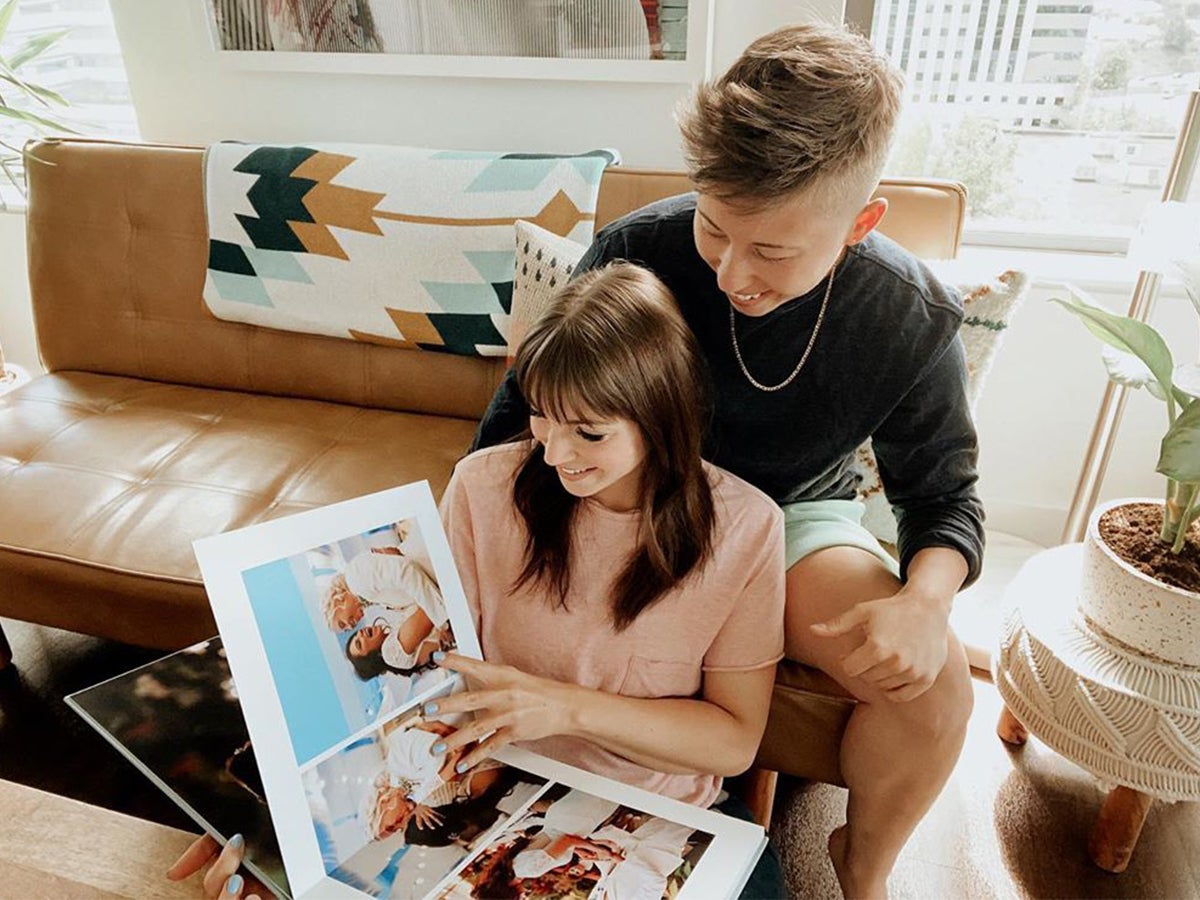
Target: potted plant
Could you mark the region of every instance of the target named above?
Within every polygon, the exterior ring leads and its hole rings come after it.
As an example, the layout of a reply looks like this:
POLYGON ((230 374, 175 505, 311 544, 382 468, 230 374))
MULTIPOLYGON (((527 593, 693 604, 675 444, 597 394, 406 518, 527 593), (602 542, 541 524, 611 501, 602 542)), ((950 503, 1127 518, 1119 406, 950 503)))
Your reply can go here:
MULTIPOLYGON (((1165 499, 1125 499, 1102 505, 1092 515, 1085 540, 1081 602, 1089 621, 1121 642, 1163 661, 1195 665, 1200 661, 1200 537, 1200 365, 1176 364, 1166 341, 1152 326, 1127 316, 1113 314, 1074 290, 1068 298, 1052 298, 1079 318, 1104 343, 1103 357, 1110 379, 1131 389, 1144 388, 1165 405, 1167 426, 1161 441, 1156 471, 1166 477, 1165 499)), ((1200 319, 1200 218, 1193 224, 1198 209, 1181 204, 1164 204, 1158 220, 1172 220, 1192 244, 1186 257, 1169 258, 1155 268, 1178 271, 1191 304, 1200 319)))
MULTIPOLYGON (((0 52, 0 122, 5 119, 19 123, 30 135, 64 131, 74 133, 74 129, 53 117, 53 108, 69 106, 68 101, 55 91, 34 83, 21 74, 22 68, 54 46, 67 34, 67 30, 54 30, 33 35, 13 49, 0 52), (27 109, 13 103, 17 99, 23 99, 35 108, 27 109)), ((0 170, 11 184, 24 195, 24 180, 19 173, 17 166, 22 157, 22 149, 0 135, 0 170)), ((4 40, 17 9, 18 0, 0 0, 0 47, 4 45, 4 40)))

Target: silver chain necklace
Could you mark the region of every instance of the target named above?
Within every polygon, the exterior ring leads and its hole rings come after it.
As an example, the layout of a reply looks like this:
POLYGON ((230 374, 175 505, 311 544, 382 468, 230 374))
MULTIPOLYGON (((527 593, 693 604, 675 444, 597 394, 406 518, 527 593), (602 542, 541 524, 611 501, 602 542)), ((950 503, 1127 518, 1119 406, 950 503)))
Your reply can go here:
POLYGON ((795 368, 785 380, 773 386, 763 385, 751 375, 743 359, 737 340, 735 311, 732 302, 729 306, 730 333, 735 356, 742 373, 752 386, 763 392, 775 392, 787 386, 796 378, 807 361, 812 350, 824 319, 831 294, 837 262, 835 262, 830 271, 825 292, 811 336, 803 353, 795 368))

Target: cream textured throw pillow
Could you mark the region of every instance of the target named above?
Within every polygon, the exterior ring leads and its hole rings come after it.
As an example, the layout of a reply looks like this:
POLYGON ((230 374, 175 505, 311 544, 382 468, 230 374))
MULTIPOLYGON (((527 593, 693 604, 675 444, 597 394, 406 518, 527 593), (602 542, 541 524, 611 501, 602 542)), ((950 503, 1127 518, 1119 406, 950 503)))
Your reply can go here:
POLYGON ((559 288, 568 281, 587 248, 572 240, 560 236, 528 221, 518 220, 515 225, 516 243, 516 257, 507 354, 510 362, 514 359, 518 347, 531 326, 541 316, 550 300, 559 288))
MULTIPOLYGON (((929 261, 928 266, 942 282, 955 287, 963 298, 964 318, 960 329, 968 370, 968 401, 973 412, 1008 325, 1027 293, 1030 278, 1025 272, 1009 270, 990 280, 980 280, 978 267, 956 260, 929 261)), ((897 526, 892 509, 885 496, 874 455, 869 441, 857 450, 856 467, 862 477, 858 495, 866 506, 863 525, 882 541, 893 544, 897 543, 897 526)))

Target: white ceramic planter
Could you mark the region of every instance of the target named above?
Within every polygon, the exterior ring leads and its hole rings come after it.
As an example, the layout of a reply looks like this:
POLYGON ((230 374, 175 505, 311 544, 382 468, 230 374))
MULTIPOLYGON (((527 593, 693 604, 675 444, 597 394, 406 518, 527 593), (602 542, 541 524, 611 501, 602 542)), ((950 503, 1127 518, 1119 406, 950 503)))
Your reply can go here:
POLYGON ((1124 562, 1104 543, 1099 534, 1099 519, 1108 509, 1134 503, 1162 504, 1160 499, 1125 498, 1100 505, 1092 514, 1085 539, 1079 602, 1080 610, 1095 629, 1125 645, 1161 661, 1193 667, 1200 666, 1200 594, 1162 584, 1124 562))

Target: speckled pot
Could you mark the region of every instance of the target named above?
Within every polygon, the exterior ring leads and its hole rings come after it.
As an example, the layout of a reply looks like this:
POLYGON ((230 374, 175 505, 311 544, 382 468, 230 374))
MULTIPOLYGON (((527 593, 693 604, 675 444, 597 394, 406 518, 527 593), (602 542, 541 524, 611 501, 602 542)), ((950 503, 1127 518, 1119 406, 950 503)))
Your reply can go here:
POLYGON ((1200 665, 1200 594, 1169 586, 1147 576, 1120 559, 1100 538, 1099 520, 1107 510, 1127 504, 1139 503, 1162 504, 1159 499, 1127 498, 1100 505, 1091 516, 1085 538, 1079 601, 1079 608, 1088 625, 1103 635, 1156 660, 1194 667, 1200 665))

